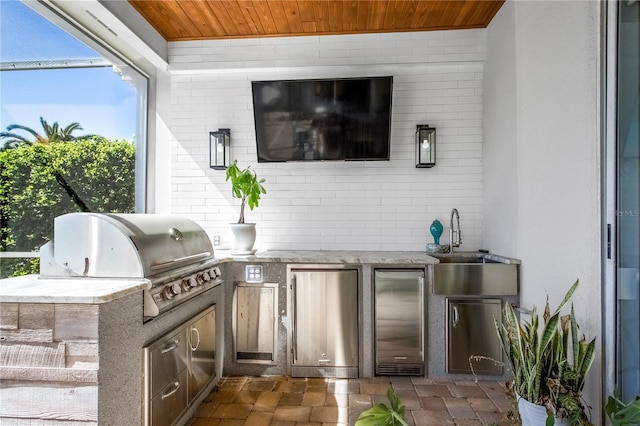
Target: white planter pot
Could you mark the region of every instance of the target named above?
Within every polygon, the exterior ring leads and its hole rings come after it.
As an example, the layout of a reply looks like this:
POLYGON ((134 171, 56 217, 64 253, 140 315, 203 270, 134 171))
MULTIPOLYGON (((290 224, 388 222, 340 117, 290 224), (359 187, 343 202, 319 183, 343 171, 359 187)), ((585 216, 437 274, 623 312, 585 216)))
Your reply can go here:
MULTIPOLYGON (((543 426, 546 424, 547 414, 545 407, 540 405, 534 404, 528 401, 516 394, 518 404, 518 408, 523 426, 543 426)), ((569 426, 570 422, 568 418, 556 418, 554 420, 554 426, 569 426)))
POLYGON ((232 254, 245 255, 254 253, 253 247, 256 239, 256 232, 255 223, 231 223, 229 225, 234 238, 233 239, 232 254))

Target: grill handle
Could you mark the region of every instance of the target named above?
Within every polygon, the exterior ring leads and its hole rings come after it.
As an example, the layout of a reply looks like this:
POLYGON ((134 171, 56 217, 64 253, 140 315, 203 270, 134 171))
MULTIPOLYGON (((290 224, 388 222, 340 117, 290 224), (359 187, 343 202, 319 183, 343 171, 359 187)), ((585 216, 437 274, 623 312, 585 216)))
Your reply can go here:
POLYGON ((168 268, 166 267, 176 268, 183 263, 189 263, 202 258, 206 258, 210 257, 211 253, 209 252, 204 252, 192 255, 180 258, 175 259, 171 261, 151 265, 150 267, 152 271, 168 268))

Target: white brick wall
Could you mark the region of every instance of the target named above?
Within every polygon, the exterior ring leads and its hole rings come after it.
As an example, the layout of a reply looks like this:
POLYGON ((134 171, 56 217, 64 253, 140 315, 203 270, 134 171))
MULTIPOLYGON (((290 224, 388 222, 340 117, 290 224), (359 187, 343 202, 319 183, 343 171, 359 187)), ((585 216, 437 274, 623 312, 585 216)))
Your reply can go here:
POLYGON ((247 221, 258 223, 258 249, 335 250, 424 250, 426 243, 432 240, 427 228, 437 217, 446 228, 441 241, 446 244, 450 210, 455 207, 459 209, 463 239, 463 249, 474 250, 481 246, 483 215, 482 142, 482 76, 486 49, 485 29, 411 33, 183 42, 170 44, 171 84, 171 180, 172 212, 190 217, 202 224, 210 235, 221 235, 224 241, 231 241, 227 225, 237 219, 239 202, 231 197, 230 184, 224 180, 224 171, 208 169, 208 132, 223 128, 231 128, 232 156, 243 166, 250 165, 264 178, 267 191, 258 209, 247 213, 247 221), (255 80, 377 76, 394 75, 391 138, 391 160, 380 162, 325 162, 257 163, 250 81, 255 80), (428 124, 437 128, 437 166, 431 169, 415 169, 414 139, 416 124, 428 124))

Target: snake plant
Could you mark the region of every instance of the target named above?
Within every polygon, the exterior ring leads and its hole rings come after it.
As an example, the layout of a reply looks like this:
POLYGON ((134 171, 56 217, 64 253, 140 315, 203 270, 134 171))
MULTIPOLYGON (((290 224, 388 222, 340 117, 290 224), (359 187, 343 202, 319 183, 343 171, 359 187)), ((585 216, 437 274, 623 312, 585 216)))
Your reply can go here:
POLYGON ((359 416, 354 426, 408 426, 405 420, 405 407, 401 402, 400 398, 392 387, 389 387, 386 394, 391 406, 388 406, 383 403, 378 404, 369 409, 362 412, 359 416))
POLYGON ((637 397, 628 403, 625 403, 616 396, 609 396, 607 403, 604 408, 604 410, 611 422, 612 426, 631 426, 640 424, 640 397, 637 397))
POLYGON ((513 389, 521 397, 532 403, 545 406, 552 422, 553 416, 568 417, 573 425, 585 425, 589 423, 582 400, 582 392, 587 374, 594 360, 595 354, 595 338, 587 343, 585 336, 579 337, 578 327, 572 303, 570 315, 561 316, 560 311, 570 300, 578 285, 577 279, 567 292, 559 306, 552 314, 549 307, 548 297, 541 323, 536 308, 532 311, 531 320, 520 322, 514 308, 509 304, 505 304, 503 324, 496 323, 496 328, 504 350, 513 372, 513 389))

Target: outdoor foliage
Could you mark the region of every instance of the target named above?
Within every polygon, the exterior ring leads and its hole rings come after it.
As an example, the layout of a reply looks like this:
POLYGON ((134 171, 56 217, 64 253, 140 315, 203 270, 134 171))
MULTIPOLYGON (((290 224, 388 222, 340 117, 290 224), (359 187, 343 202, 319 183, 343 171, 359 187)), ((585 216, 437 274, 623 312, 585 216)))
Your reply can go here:
POLYGON ((403 405, 401 400, 393 388, 389 387, 387 391, 387 397, 390 403, 390 407, 383 403, 378 404, 369 409, 362 412, 359 416, 354 426, 408 426, 405 417, 405 406, 403 405))
POLYGON ((60 127, 56 121, 51 125, 40 116, 40 122, 43 129, 43 135, 28 126, 14 124, 7 126, 6 132, 0 132, 0 139, 3 139, 3 145, 0 149, 11 149, 25 144, 30 145, 36 143, 44 144, 89 139, 98 139, 103 140, 102 136, 92 135, 73 136, 73 132, 83 130, 79 123, 75 122, 65 127, 60 127), (14 132, 17 130, 27 133, 26 135, 14 132), (34 140, 29 140, 30 136, 34 140))
POLYGON ((570 315, 561 316, 560 311, 570 300, 578 285, 578 279, 567 292, 563 300, 552 314, 547 300, 541 323, 535 306, 531 315, 531 320, 520 322, 514 308, 509 304, 505 304, 503 325, 496 322, 497 331, 513 372, 513 388, 518 395, 528 401, 545 407, 549 416, 546 424, 553 423, 553 415, 568 417, 572 425, 590 425, 582 400, 582 393, 587 375, 595 357, 595 338, 588 342, 584 335, 580 335, 572 303, 570 315))
MULTIPOLYGON (((127 141, 108 141, 102 138, 68 142, 20 144, 13 148, 0 151, 0 251, 36 251, 53 237, 53 218, 65 213, 84 211, 133 213, 135 208, 135 147, 127 141)), ((3 259, 0 268, 0 277, 5 277, 39 272, 37 259, 3 259)))
POLYGON ((640 424, 640 397, 638 397, 626 404, 616 396, 609 396, 607 403, 604 408, 605 412, 607 415, 613 426, 631 426, 640 424))

